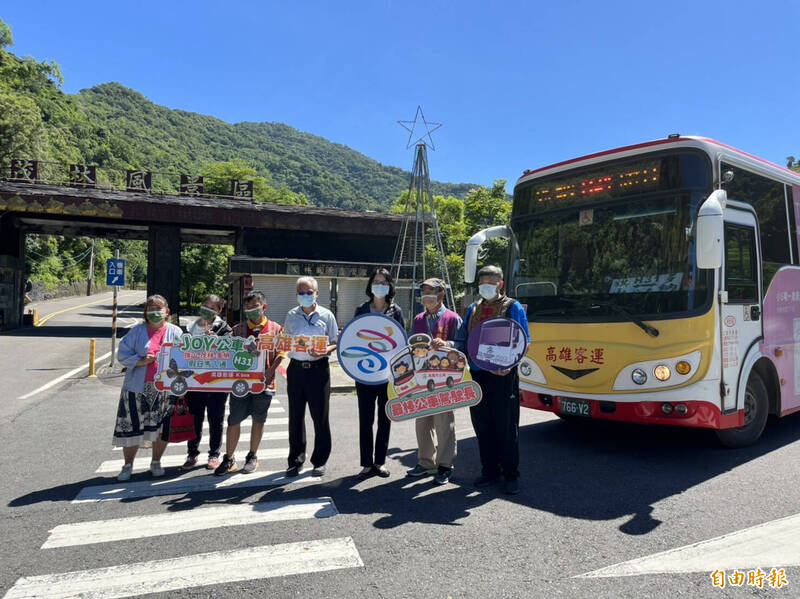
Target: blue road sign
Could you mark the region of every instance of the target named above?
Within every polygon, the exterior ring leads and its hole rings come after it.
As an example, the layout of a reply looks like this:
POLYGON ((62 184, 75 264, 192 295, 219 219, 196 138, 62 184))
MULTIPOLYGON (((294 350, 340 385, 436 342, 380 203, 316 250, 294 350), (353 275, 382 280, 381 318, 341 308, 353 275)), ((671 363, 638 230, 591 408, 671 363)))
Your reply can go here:
POLYGON ((121 286, 125 283, 125 259, 107 259, 107 285, 112 286, 112 285, 121 286))

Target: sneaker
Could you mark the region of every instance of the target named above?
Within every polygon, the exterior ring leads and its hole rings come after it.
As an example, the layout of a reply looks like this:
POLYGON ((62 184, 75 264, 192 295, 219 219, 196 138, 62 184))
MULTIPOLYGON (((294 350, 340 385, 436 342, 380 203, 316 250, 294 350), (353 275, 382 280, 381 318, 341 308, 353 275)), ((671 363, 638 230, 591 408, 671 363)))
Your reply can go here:
POLYGON ((448 483, 452 474, 452 467, 439 466, 437 474, 434 477, 434 483, 438 485, 444 485, 448 483))
POLYGON ((180 468, 182 470, 188 470, 192 469, 197 465, 198 459, 196 455, 189 455, 186 460, 180 468))
POLYGON ((300 466, 299 465, 295 465, 290 467, 286 469, 285 476, 288 477, 295 477, 299 475, 300 470, 300 466))
POLYGON ((238 467, 235 460, 235 456, 229 456, 225 454, 219 466, 215 469, 214 474, 218 476, 222 476, 237 471, 238 467))
POLYGON ((125 482, 130 480, 132 473, 132 464, 124 464, 120 472, 117 477, 117 480, 121 482, 125 482))
POLYGON ((253 452, 249 452, 246 457, 246 460, 243 469, 243 473, 251 473, 255 471, 258 467, 258 461, 257 456, 253 452))
POLYGON ((427 469, 418 463, 414 468, 407 470, 407 476, 412 477, 417 477, 428 476, 437 474, 437 470, 433 469, 427 469))
POLYGON ((514 495, 519 494, 520 490, 519 483, 517 479, 507 479, 504 483, 504 493, 510 495, 514 495))
POLYGON ((499 476, 487 476, 481 475, 475 479, 473 483, 475 487, 480 488, 487 487, 495 483, 499 480, 499 476))
POLYGON ((317 467, 313 468, 311 475, 313 477, 321 477, 325 474, 326 470, 326 465, 322 465, 317 467))
POLYGON ((207 463, 206 468, 206 469, 211 470, 215 470, 220 464, 220 459, 218 455, 214 456, 210 456, 207 463))
POLYGON ((151 461, 150 469, 152 476, 157 478, 164 476, 165 472, 164 468, 161 466, 160 461, 151 461))

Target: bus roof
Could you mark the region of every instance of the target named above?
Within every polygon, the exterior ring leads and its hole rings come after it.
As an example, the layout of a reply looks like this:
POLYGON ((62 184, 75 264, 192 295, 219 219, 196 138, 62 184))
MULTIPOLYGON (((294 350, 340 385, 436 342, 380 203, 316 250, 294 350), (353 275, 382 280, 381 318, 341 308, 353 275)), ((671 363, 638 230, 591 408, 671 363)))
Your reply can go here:
POLYGON ((703 149, 711 156, 719 155, 724 161, 791 185, 800 185, 800 173, 778 165, 715 140, 698 136, 671 136, 665 139, 660 139, 594 153, 531 170, 526 170, 515 185, 577 167, 588 166, 605 160, 638 155, 651 149, 665 149, 687 147, 697 147, 703 149))

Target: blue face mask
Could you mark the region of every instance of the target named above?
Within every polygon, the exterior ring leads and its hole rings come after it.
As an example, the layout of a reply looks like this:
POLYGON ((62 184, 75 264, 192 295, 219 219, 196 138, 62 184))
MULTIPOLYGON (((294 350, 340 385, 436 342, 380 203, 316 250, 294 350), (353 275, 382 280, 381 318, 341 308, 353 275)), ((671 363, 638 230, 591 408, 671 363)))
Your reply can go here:
POLYGON ((313 295, 297 294, 297 300, 298 304, 302 307, 309 307, 313 305, 316 301, 316 297, 312 294, 313 295))
POLYGON ((372 294, 377 298, 383 298, 387 296, 390 290, 389 285, 381 284, 373 284, 371 287, 372 294))

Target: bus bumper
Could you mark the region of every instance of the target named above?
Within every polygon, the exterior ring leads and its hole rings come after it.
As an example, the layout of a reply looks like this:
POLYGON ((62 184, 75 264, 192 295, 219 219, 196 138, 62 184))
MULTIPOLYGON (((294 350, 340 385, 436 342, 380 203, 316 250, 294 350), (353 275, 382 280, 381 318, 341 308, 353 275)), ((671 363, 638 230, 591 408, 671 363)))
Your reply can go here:
MULTIPOLYGON (((744 425, 744 411, 740 410, 730 414, 722 414, 719 407, 710 402, 702 400, 638 401, 619 401, 588 399, 577 397, 567 398, 590 402, 590 419, 652 424, 717 429, 732 428, 744 425), (679 404, 686 405, 686 414, 679 414, 675 408, 679 404), (661 409, 664 403, 672 405, 672 412, 667 414, 661 409)), ((521 389, 521 405, 529 408, 561 414, 561 396, 545 394, 521 389)))

